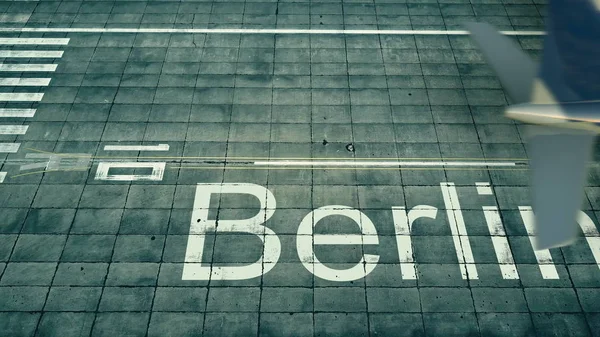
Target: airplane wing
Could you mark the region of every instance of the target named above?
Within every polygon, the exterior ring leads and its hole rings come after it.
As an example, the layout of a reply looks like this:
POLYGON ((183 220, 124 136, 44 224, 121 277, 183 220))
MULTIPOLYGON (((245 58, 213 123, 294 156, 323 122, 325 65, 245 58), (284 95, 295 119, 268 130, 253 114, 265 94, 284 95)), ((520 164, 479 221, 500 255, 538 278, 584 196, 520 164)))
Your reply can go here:
POLYGON ((532 88, 532 84, 538 70, 538 67, 529 56, 524 53, 515 43, 505 36, 497 32, 497 30, 490 25, 485 23, 469 23, 465 25, 471 33, 472 37, 480 47, 487 61, 495 71, 504 88, 508 94, 510 100, 515 104, 525 103, 530 102, 532 88))
MULTIPOLYGON (((587 82, 575 76, 582 71, 573 62, 573 52, 559 53, 559 45, 564 51, 565 45, 573 47, 571 42, 565 42, 563 38, 574 36, 557 29, 564 21, 554 22, 552 13, 557 11, 557 5, 552 6, 552 1, 565 5, 564 0, 551 0, 547 24, 549 28, 544 43, 544 51, 542 63, 539 67, 514 43, 507 37, 497 32, 492 26, 482 23, 469 23, 467 27, 487 60, 498 76, 512 103, 519 104, 513 108, 509 106, 507 116, 532 124, 526 126, 527 149, 530 157, 532 207, 534 212, 536 236, 535 250, 554 248, 568 245, 577 238, 577 214, 583 204, 587 162, 592 159, 592 147, 600 124, 593 121, 594 117, 600 118, 600 110, 594 111, 588 110, 598 108, 598 104, 588 104, 582 109, 578 106, 580 114, 583 110, 587 122, 569 112, 572 106, 563 103, 587 100, 594 96, 590 91, 589 74, 586 89, 581 91, 581 84, 587 82), (553 109, 548 109, 545 114, 536 104, 552 105, 553 109)), ((586 2, 588 0, 574 0, 568 9, 572 9, 575 3, 586 2)), ((600 66, 600 56, 596 61, 600 66)), ((588 64, 588 69, 594 68, 588 64)))

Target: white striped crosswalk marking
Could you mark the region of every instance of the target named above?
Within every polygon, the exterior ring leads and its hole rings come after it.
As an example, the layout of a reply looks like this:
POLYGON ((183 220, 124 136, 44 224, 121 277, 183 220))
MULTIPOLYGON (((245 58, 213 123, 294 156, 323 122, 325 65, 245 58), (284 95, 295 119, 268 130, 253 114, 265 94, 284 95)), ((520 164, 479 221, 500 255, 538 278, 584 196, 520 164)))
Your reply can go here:
POLYGON ((28 125, 0 125, 0 135, 21 135, 25 134, 28 129, 28 125))
POLYGON ((0 183, 4 182, 5 178, 7 173, 5 172, 0 172, 0 183))
POLYGON ((70 39, 68 38, 0 38, 0 45, 67 45, 70 39))
POLYGON ((61 58, 64 52, 62 51, 57 51, 35 50, 30 51, 28 50, 0 50, 0 58, 61 58))
POLYGON ((20 143, 0 143, 0 153, 16 153, 18 150, 20 146, 20 143))
POLYGON ((50 78, 0 78, 0 86, 48 86, 51 80, 50 78))
POLYGON ((36 72, 53 72, 57 69, 57 64, 0 64, 0 71, 13 72, 29 72, 27 71, 36 72))
POLYGON ((25 101, 34 102, 38 102, 42 100, 44 94, 42 93, 0 93, 0 101, 21 102, 25 101))
MULTIPOLYGON (((56 50, 8 50, 4 49, 0 51, 0 59, 12 58, 21 59, 55 59, 62 58, 64 51, 56 50)), ((34 63, 28 63, 24 60, 25 63, 6 63, 0 62, 0 72, 54 72, 57 68, 58 64, 34 63)), ((67 45, 70 40, 69 38, 7 38, 0 38, 0 45, 67 45)), ((46 87, 50 85, 51 78, 39 77, 31 78, 9 77, 0 77, 0 87, 46 87)), ((34 92, 5 92, 0 94, 0 102, 40 102, 44 96, 44 93, 34 92)), ((9 106, 5 108, 0 108, 0 118, 29 118, 34 117, 37 109, 12 108, 9 106)), ((0 125, 0 135, 25 135, 29 126, 25 125, 0 125)), ((20 143, 0 143, 0 153, 16 153, 20 147, 20 143)), ((0 171, 0 183, 4 180, 6 173, 0 171)), ((1 16, 7 20, 11 18, 1 16)))
POLYGON ((36 110, 37 109, 18 109, 4 108, 0 108, 0 117, 24 118, 29 118, 34 117, 36 110))

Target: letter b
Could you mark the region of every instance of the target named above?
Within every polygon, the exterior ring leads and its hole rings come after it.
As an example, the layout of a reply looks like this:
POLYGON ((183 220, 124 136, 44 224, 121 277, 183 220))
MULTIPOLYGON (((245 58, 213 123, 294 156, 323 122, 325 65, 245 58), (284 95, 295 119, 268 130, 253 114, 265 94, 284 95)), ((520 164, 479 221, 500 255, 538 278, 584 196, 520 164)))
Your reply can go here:
POLYGON ((198 184, 196 191, 191 223, 183 269, 182 280, 242 280, 257 277, 271 270, 279 258, 281 251, 280 241, 273 231, 262 224, 272 216, 276 208, 275 198, 269 190, 261 186, 253 184, 244 184, 220 183, 218 184, 198 184), (216 234, 218 221, 218 232, 242 232, 254 234, 260 238, 263 243, 263 252, 259 260, 249 265, 231 267, 215 266, 202 266, 202 258, 206 234, 216 234), (250 194, 257 197, 260 201, 260 208, 258 214, 249 219, 231 220, 208 220, 211 195, 222 193, 250 194))

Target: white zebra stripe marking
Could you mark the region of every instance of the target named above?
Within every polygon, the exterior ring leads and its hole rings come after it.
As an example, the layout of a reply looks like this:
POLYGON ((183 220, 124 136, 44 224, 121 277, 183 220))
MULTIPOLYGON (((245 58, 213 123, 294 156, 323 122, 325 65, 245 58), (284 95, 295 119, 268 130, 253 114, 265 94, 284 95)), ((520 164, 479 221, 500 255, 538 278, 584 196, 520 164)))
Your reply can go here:
POLYGON ((36 110, 37 109, 18 109, 4 108, 0 108, 0 117, 6 117, 25 118, 29 118, 34 117, 36 110))
POLYGON ((42 93, 0 93, 0 101, 19 102, 23 101, 32 102, 38 102, 42 100, 44 94, 42 93))
POLYGON ((0 172, 0 183, 3 183, 5 179, 7 173, 5 172, 0 172))
POLYGON ((51 80, 50 78, 0 78, 0 86, 48 86, 51 80))
POLYGON ((16 153, 18 150, 20 146, 20 143, 0 143, 0 153, 16 153))
POLYGON ((56 51, 36 50, 32 51, 24 50, 0 50, 0 58, 62 58, 64 51, 56 51))
POLYGON ((24 135, 28 129, 28 125, 0 125, 0 135, 24 135))
POLYGON ((0 45, 67 45, 70 39, 68 38, 0 38, 0 45))
POLYGON ((0 71, 13 72, 53 72, 57 69, 57 64, 0 64, 0 71))

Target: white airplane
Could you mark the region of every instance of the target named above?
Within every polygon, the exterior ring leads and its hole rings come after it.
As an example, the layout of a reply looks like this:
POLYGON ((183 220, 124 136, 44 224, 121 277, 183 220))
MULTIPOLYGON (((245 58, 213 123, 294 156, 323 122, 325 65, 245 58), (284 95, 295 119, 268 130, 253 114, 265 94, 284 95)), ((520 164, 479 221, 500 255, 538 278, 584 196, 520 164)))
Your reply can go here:
POLYGON ((531 182, 532 206, 535 216, 536 239, 535 249, 540 250, 566 246, 574 242, 577 236, 576 216, 583 204, 588 162, 592 160, 594 140, 600 132, 600 0, 550 0, 547 7, 546 33, 541 64, 537 65, 509 38, 497 32, 492 26, 482 23, 469 23, 467 27, 487 61, 497 74, 512 104, 508 106, 505 113, 507 117, 526 123, 527 142, 532 178, 531 182))

